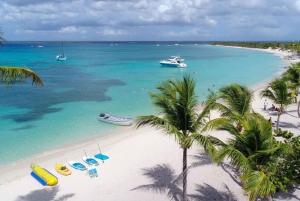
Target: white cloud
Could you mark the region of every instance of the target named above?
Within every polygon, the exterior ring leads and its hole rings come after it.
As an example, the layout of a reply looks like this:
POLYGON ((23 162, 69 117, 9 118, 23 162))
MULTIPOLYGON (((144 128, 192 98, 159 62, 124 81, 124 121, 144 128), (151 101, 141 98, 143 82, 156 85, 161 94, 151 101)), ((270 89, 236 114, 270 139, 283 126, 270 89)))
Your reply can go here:
POLYGON ((90 3, 90 7, 93 9, 100 10, 105 10, 105 4, 106 6, 105 2, 101 1, 93 1, 90 3))
POLYGON ((176 37, 194 36, 209 36, 209 31, 207 30, 203 30, 198 28, 198 29, 196 28, 192 28, 194 29, 190 29, 185 31, 176 32, 172 31, 167 32, 164 34, 165 36, 176 37))
MULTIPOLYGON (((149 0, 34 0, 2 0, 0 4, 0 10, 1 26, 5 32, 5 36, 7 40, 17 40, 21 36, 14 34, 33 31, 38 36, 47 40, 66 37, 69 40, 73 40, 85 38, 91 40, 98 39, 96 33, 108 36, 114 36, 120 40, 124 39, 129 40, 142 40, 148 36, 166 39, 162 33, 168 33, 174 37, 184 37, 189 38, 189 34, 196 37, 200 34, 214 33, 214 36, 221 36, 218 32, 228 34, 226 40, 239 34, 246 39, 252 38, 248 33, 267 38, 267 31, 272 29, 281 30, 289 30, 286 35, 290 34, 295 36, 295 38, 299 38, 300 32, 297 19, 300 19, 300 0, 271 0, 267 1, 259 0, 149 0), (266 28, 266 31, 262 31, 258 28, 266 28), (207 32, 197 27, 203 27, 207 32), (133 38, 131 33, 135 33, 133 38)), ((28 41, 35 39, 28 37, 28 41)))
POLYGON ((210 17, 205 16, 205 24, 209 26, 216 26, 217 22, 218 21, 208 18, 210 17))
POLYGON ((135 8, 140 9, 145 9, 149 8, 149 4, 148 3, 146 0, 142 0, 132 6, 135 8))
POLYGON ((77 33, 84 34, 87 32, 83 29, 81 29, 74 26, 67 26, 69 27, 64 27, 59 30, 59 33, 77 33))
POLYGON ((98 33, 102 33, 104 35, 127 35, 129 34, 125 31, 119 30, 106 29, 101 32, 96 32, 98 33))
POLYGON ((163 13, 167 11, 168 10, 170 9, 168 7, 164 5, 160 5, 157 10, 161 13, 163 13))
POLYGON ((286 5, 282 5, 284 6, 275 6, 271 8, 271 12, 272 14, 277 16, 281 16, 289 14, 290 10, 288 9, 286 5))
POLYGON ((209 0, 193 0, 193 4, 196 8, 200 8, 206 4, 207 4, 211 1, 209 0))
POLYGON ((295 5, 295 9, 299 12, 300 12, 300 0, 296 1, 294 5, 295 5))
POLYGON ((78 16, 78 13, 70 12, 62 12, 63 15, 67 17, 73 18, 78 16))

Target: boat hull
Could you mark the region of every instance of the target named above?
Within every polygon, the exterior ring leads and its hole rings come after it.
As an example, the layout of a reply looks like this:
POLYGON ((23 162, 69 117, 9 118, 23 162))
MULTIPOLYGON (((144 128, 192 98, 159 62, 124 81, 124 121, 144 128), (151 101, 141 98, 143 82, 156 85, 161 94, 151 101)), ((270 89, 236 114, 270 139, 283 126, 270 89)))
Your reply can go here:
POLYGON ((105 116, 101 116, 101 113, 98 117, 99 120, 103 122, 109 123, 117 125, 125 126, 129 126, 132 125, 133 120, 132 118, 128 118, 118 117, 106 114, 102 114, 105 116))
POLYGON ((185 68, 187 65, 183 63, 178 64, 174 63, 168 63, 160 62, 161 65, 165 67, 174 67, 185 68))
POLYGON ((58 56, 57 55, 56 60, 60 61, 64 61, 68 58, 66 57, 58 56))

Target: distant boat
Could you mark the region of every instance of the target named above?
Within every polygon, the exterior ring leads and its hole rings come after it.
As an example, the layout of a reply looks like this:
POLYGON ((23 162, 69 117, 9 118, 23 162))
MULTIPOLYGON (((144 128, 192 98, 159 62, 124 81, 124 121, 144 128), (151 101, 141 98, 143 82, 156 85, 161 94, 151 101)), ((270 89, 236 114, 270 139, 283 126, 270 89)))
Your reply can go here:
POLYGON ((44 47, 41 45, 36 46, 39 48, 44 47))
POLYGON ((56 55, 56 60, 61 61, 63 61, 67 59, 68 58, 64 55, 64 51, 63 44, 62 42, 62 54, 57 56, 56 55))
POLYGON ((114 116, 109 114, 101 113, 98 117, 100 121, 106 122, 109 123, 118 125, 127 126, 132 125, 133 119, 134 118, 127 118, 114 116))
POLYGON ((178 56, 172 56, 172 58, 167 60, 160 60, 160 62, 159 62, 162 66, 169 67, 178 67, 182 68, 187 67, 187 65, 181 61, 184 61, 184 59, 180 59, 180 57, 178 56))
POLYGON ((158 43, 157 46, 160 46, 158 43))

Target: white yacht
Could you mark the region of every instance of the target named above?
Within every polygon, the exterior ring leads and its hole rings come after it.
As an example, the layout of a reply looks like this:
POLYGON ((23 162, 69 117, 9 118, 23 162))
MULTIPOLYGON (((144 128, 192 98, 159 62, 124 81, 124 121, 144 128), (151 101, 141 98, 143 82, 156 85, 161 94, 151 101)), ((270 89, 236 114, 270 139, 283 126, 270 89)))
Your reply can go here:
POLYGON ((166 60, 160 60, 160 62, 159 62, 162 66, 171 67, 177 67, 182 68, 187 67, 187 65, 181 61, 184 61, 184 59, 180 59, 180 57, 178 56, 172 56, 170 59, 166 60))

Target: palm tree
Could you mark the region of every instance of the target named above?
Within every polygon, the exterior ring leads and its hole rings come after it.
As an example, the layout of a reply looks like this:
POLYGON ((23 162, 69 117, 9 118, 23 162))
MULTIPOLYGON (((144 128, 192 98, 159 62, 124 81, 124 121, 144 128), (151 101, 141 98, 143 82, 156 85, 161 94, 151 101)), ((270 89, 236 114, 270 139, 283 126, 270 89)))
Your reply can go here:
POLYGON ((195 81, 188 75, 184 75, 182 80, 177 79, 164 81, 157 88, 159 92, 156 94, 149 92, 151 98, 155 107, 159 110, 159 116, 151 115, 137 117, 137 129, 141 126, 148 125, 155 127, 155 128, 163 131, 167 134, 173 136, 183 150, 183 166, 182 170, 183 180, 183 201, 187 201, 187 150, 195 143, 204 147, 207 154, 212 158, 216 150, 206 135, 201 135, 200 130, 206 123, 209 117, 210 110, 213 104, 214 99, 212 97, 212 101, 208 101, 203 109, 199 114, 196 109, 198 104, 197 97, 195 93, 195 81))
POLYGON ((14 85, 17 80, 21 83, 26 82, 24 81, 28 78, 32 78, 32 85, 34 84, 44 86, 43 82, 42 81, 38 75, 33 71, 28 68, 17 67, 1 66, 0 67, 0 83, 3 82, 7 83, 6 84, 6 86, 13 85, 14 85))
POLYGON ((240 123, 244 128, 242 132, 233 125, 231 119, 220 118, 218 124, 214 124, 213 129, 226 131, 231 134, 232 138, 229 139, 228 143, 223 142, 217 138, 210 137, 212 142, 216 145, 220 147, 219 155, 214 159, 219 163, 224 160, 224 158, 228 157, 232 160, 230 161, 242 174, 241 178, 244 191, 250 195, 250 200, 252 201, 259 197, 267 197, 271 200, 271 194, 275 193, 276 187, 271 177, 276 173, 276 166, 280 161, 278 156, 284 153, 283 148, 279 142, 278 144, 272 134, 272 129, 270 123, 262 116, 256 113, 252 113, 241 119, 239 115, 237 117, 240 121, 240 123))
MULTIPOLYGON (((298 91, 300 84, 300 61, 299 63, 295 63, 290 66, 289 67, 287 71, 283 74, 283 78, 290 82, 291 86, 291 87, 294 91, 295 95, 299 92, 298 91)), ((300 102, 299 100, 298 107, 298 115, 300 118, 300 102)), ((295 96, 295 101, 297 104, 297 96, 295 96)))
POLYGON ((233 120, 238 130, 241 130, 242 128, 241 124, 239 122, 240 120, 236 118, 232 118, 230 117, 239 115, 241 119, 251 112, 252 108, 251 107, 251 103, 253 99, 253 94, 252 90, 251 90, 245 86, 243 86, 235 83, 230 85, 221 87, 218 92, 217 98, 219 101, 215 103, 214 108, 219 110, 220 112, 221 117, 229 118, 229 119, 233 120))
POLYGON ((261 96, 264 97, 271 99, 275 104, 279 104, 280 106, 278 113, 277 120, 276 130, 278 130, 278 127, 280 116, 286 107, 287 106, 293 103, 293 98, 289 92, 287 82, 282 78, 277 78, 268 84, 268 86, 262 91, 261 92, 261 96))

